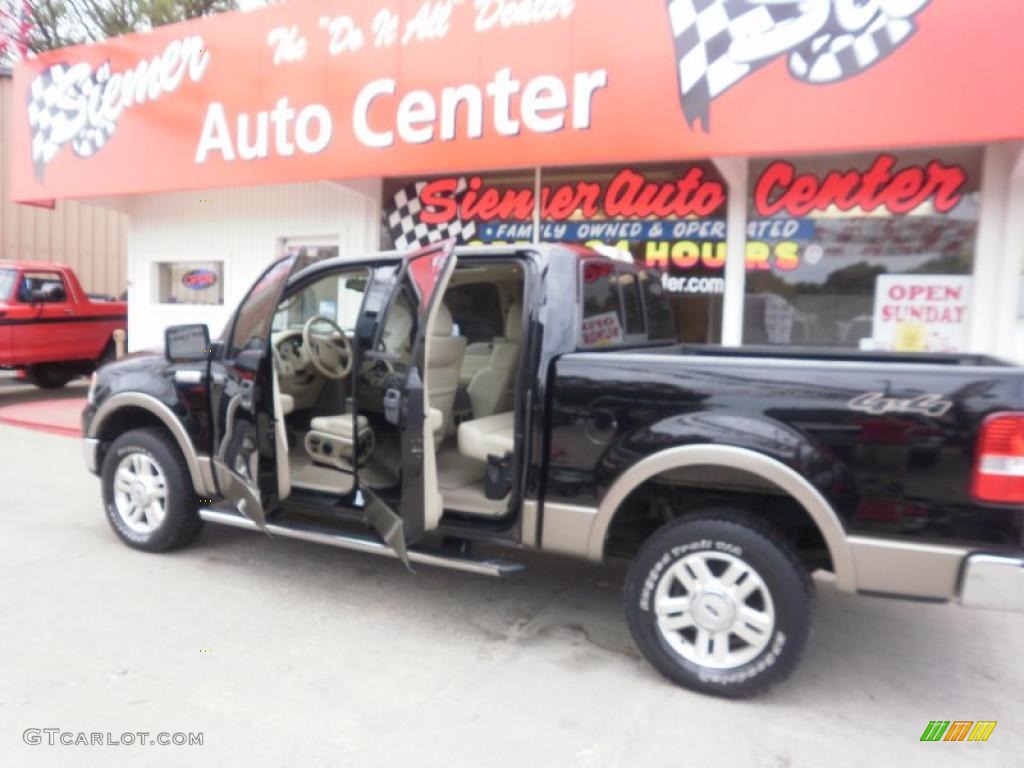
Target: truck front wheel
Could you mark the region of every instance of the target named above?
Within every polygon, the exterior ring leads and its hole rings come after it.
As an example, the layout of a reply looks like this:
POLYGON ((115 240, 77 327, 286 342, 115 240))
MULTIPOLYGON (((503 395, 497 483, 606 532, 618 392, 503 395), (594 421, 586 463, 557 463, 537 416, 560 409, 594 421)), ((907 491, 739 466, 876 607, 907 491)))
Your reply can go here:
POLYGON ((177 447, 165 433, 156 429, 137 429, 125 433, 114 440, 105 454, 101 471, 102 493, 108 522, 119 538, 130 547, 151 552, 159 552, 183 546, 191 542, 199 532, 202 522, 198 515, 198 504, 187 469, 177 447))
POLYGON ((649 663, 673 682, 696 691, 732 698, 751 697, 787 677, 799 661, 810 629, 813 600, 813 581, 798 561, 790 546, 772 530, 742 512, 720 508, 673 521, 660 528, 641 548, 630 569, 626 585, 626 615, 634 639, 649 663))

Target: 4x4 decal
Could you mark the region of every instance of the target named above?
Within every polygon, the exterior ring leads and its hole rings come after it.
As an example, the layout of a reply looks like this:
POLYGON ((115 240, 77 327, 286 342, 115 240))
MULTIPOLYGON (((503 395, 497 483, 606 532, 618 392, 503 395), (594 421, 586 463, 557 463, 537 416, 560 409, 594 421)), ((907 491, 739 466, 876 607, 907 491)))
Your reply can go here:
POLYGON ((953 407, 952 401, 938 394, 927 394, 909 398, 886 397, 882 392, 873 392, 860 395, 848 401, 848 408, 877 415, 892 413, 919 414, 935 417, 941 417, 953 407))

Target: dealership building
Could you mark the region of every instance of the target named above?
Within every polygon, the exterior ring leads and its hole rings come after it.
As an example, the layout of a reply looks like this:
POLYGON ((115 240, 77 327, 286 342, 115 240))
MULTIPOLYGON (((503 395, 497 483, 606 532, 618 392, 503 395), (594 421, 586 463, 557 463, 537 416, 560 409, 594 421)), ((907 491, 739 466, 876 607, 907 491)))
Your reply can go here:
POLYGON ((564 241, 589 244, 658 271, 677 308, 679 337, 689 342, 991 353, 1024 362, 1024 30, 1019 0, 991 0, 980 6, 934 0, 763 5, 707 0, 637 0, 633 3, 501 0, 454 3, 317 0, 211 17, 40 56, 17 65, 12 82, 10 196, 20 203, 49 207, 56 200, 86 201, 126 214, 130 347, 159 346, 167 325, 206 321, 215 334, 260 271, 279 255, 297 251, 314 258, 420 246, 450 236, 467 243, 564 241))

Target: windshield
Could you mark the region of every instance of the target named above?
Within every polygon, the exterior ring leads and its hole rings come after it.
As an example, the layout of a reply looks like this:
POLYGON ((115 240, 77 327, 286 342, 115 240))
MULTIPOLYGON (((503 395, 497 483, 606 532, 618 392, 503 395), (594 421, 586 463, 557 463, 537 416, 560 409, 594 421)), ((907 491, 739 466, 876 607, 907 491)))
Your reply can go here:
POLYGON ((307 286, 281 303, 273 320, 273 331, 281 331, 301 328, 312 317, 319 315, 334 321, 351 337, 354 333, 367 283, 367 271, 362 269, 357 272, 351 272, 329 275, 307 286))
POLYGON ((7 269, 0 269, 0 300, 6 300, 10 297, 17 274, 15 270, 7 269))

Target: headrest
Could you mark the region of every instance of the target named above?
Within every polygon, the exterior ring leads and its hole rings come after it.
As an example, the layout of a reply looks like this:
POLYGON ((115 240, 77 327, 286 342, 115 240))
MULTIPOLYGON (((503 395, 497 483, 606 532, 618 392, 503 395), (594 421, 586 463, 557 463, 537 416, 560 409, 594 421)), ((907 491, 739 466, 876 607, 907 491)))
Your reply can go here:
POLYGON ((522 323, 523 319, 521 306, 517 303, 512 303, 507 310, 505 324, 505 337, 510 341, 520 341, 522 337, 522 323))
POLYGON ((446 305, 442 302, 438 308, 434 322, 432 335, 436 337, 448 337, 452 336, 454 327, 452 315, 446 305))

